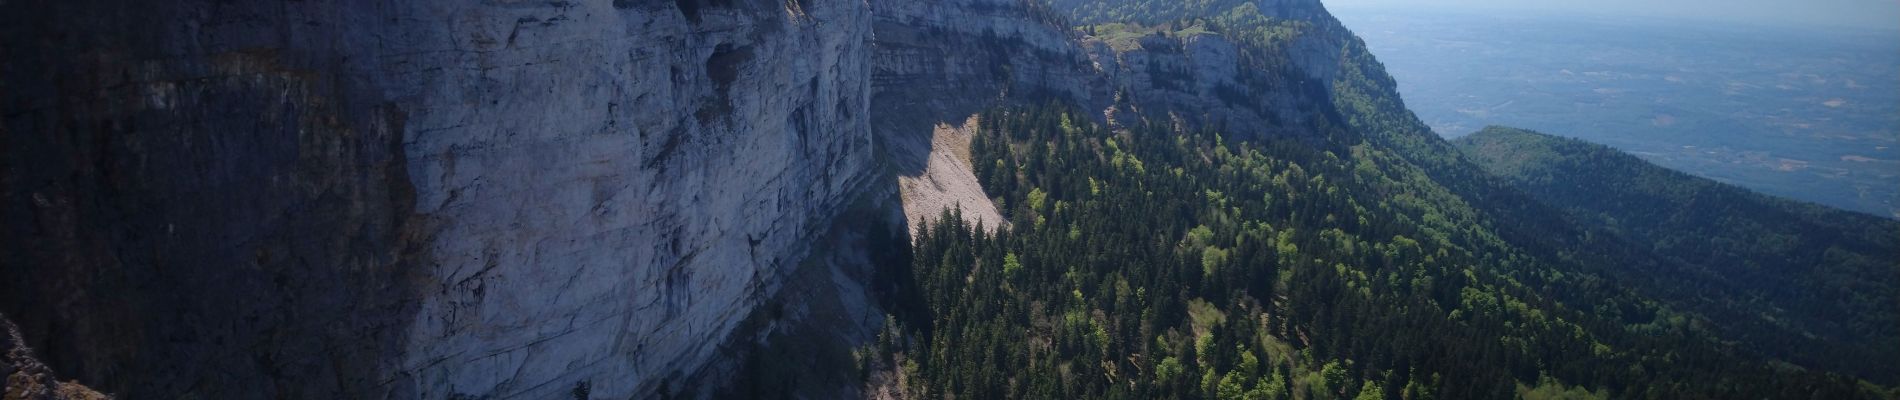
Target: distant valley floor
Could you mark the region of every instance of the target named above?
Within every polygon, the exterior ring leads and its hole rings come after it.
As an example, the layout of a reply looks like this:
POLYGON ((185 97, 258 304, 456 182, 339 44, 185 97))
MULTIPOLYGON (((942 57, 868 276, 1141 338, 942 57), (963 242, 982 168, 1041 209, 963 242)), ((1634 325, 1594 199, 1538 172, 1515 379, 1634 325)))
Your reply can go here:
POLYGON ((1397 79, 1408 104, 1442 136, 1462 136, 1491 125, 1509 125, 1560 133, 1613 146, 1667 167, 1764 192, 1887 217, 1900 217, 1900 32, 1798 30, 1790 28, 1683 24, 1675 21, 1425 14, 1343 9, 1337 11, 1343 21, 1361 35, 1397 79))

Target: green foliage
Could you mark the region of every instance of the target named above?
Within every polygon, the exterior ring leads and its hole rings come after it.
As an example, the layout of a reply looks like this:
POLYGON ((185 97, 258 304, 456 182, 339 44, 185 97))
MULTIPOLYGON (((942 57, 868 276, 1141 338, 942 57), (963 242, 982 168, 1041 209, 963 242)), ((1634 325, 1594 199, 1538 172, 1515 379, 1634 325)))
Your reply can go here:
POLYGON ((1361 389, 1353 400, 1382 400, 1385 398, 1384 389, 1381 384, 1375 381, 1366 381, 1361 385, 1361 389))
POLYGON ((1191 322, 1192 330, 1197 337, 1206 337, 1217 328, 1226 323, 1227 316, 1213 304, 1200 299, 1193 299, 1188 302, 1187 312, 1191 322))
POLYGON ((1607 394, 1600 391, 1592 391, 1579 387, 1570 387, 1547 377, 1542 377, 1535 388, 1521 384, 1518 387, 1518 393, 1523 400, 1604 400, 1610 398, 1607 394))
POLYGON ((1221 248, 1213 246, 1208 246, 1203 249, 1201 259, 1201 264, 1203 268, 1203 276, 1210 278, 1218 276, 1218 270, 1220 266, 1225 264, 1229 258, 1229 253, 1221 248))
POLYGON ((1248 392, 1247 385, 1252 378, 1244 376, 1238 371, 1230 371, 1222 377, 1218 384, 1218 388, 1215 398, 1225 400, 1243 400, 1247 398, 1248 392))
POLYGON ((1279 400, 1287 398, 1287 387, 1283 376, 1279 374, 1267 374, 1269 375, 1259 377, 1253 389, 1248 392, 1246 398, 1250 400, 1279 400))
POLYGON ((1325 364, 1321 369, 1319 373, 1323 380, 1325 391, 1335 393, 1344 389, 1347 382, 1351 379, 1345 367, 1339 361, 1333 361, 1325 364))
MULTIPOLYGON (((1574 254, 1615 252, 1615 243, 1526 242, 1517 233, 1541 231, 1565 221, 1551 214, 1518 224, 1498 218, 1493 198, 1461 194, 1485 186, 1442 186, 1430 171, 1370 137, 1349 146, 1325 147, 1299 140, 1222 141, 1214 132, 1180 130, 1173 125, 1141 124, 1111 131, 1061 106, 987 112, 972 150, 976 159, 993 159, 1017 173, 978 173, 987 192, 1013 205, 1006 217, 1018 222, 993 233, 978 231, 949 214, 916 236, 911 274, 925 300, 929 323, 906 323, 907 344, 894 349, 920 360, 909 389, 927 392, 928 398, 1382 398, 1386 391, 1411 399, 1517 398, 1520 387, 1548 376, 1616 397, 1870 397, 1875 393, 1853 379, 1775 367, 1723 344, 1700 327, 1716 323, 1626 288, 1618 270, 1596 266, 1600 260, 1574 254), (1681 317, 1680 323, 1655 331, 1632 331, 1622 323, 1625 313, 1606 314, 1599 307, 1681 317), (1127 160, 1140 159, 1148 168, 1128 168, 1127 160)), ((1532 235, 1559 242, 1568 236, 1532 235)))
POLYGON ((1180 377, 1185 370, 1179 359, 1175 357, 1166 357, 1156 365, 1155 378, 1157 385, 1164 386, 1168 383, 1180 377))
MULTIPOLYGON (((1900 253, 1900 222, 1765 196, 1740 188, 1658 167, 1635 157, 1604 146, 1512 128, 1492 127, 1454 142, 1470 159, 1541 201, 1561 208, 1566 214, 1667 258, 1666 267, 1647 270, 1642 289, 1669 306, 1724 322, 1710 327, 1726 339, 1744 341, 1764 352, 1804 365, 1856 372, 1867 377, 1900 383, 1900 365, 1886 361, 1900 358, 1900 280, 1891 279, 1900 269, 1893 256, 1900 253)), ((1652 333, 1697 327, 1695 315, 1604 307, 1599 313, 1617 315, 1632 328, 1652 333)))
POLYGON ((1047 204, 1047 194, 1039 188, 1032 188, 1031 192, 1029 193, 1027 202, 1032 212, 1042 212, 1047 204))

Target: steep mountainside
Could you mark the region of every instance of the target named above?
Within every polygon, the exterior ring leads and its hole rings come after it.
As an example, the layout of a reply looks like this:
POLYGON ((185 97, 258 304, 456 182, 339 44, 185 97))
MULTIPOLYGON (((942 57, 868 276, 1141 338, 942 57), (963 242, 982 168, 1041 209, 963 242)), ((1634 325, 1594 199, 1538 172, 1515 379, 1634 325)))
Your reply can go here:
MULTIPOLYGON (((1491 175, 1406 112, 1392 81, 1360 43, 1323 13, 1262 15, 1267 2, 1132 2, 1089 3, 1055 2, 1086 35, 1120 51, 1158 48, 1165 38, 1215 35, 1265 57, 1265 66, 1302 65, 1286 55, 1302 39, 1337 46, 1325 91, 1294 94, 1316 117, 1258 125, 1210 123, 1162 106, 1119 101, 1137 90, 1120 91, 1107 109, 1086 102, 1045 107, 1006 106, 986 114, 971 149, 975 174, 1012 223, 995 233, 978 232, 962 215, 948 213, 920 234, 912 269, 925 303, 883 336, 876 364, 902 365, 897 392, 918 396, 1066 398, 1183 396, 1210 398, 1504 398, 1521 397, 1716 398, 1880 398, 1893 392, 1859 380, 1888 381, 1879 371, 1828 361, 1837 349, 1867 348, 1856 344, 1770 348, 1777 343, 1823 343, 1756 322, 1748 291, 1690 280, 1705 269, 1605 227, 1584 223, 1491 175)), ((1288 88, 1239 84, 1218 89, 1286 94, 1288 88)), ((1860 270, 1859 279, 1890 279, 1884 270, 1860 270)), ((1855 307, 1843 302, 1820 305, 1835 313, 1855 307)))
MULTIPOLYGON (((907 182, 941 179, 942 172, 931 172, 932 139, 940 126, 963 126, 973 115, 997 106, 1060 102, 1098 111, 1086 114, 1091 119, 1115 124, 1140 122, 1142 114, 1165 116, 1187 126, 1235 126, 1248 137, 1301 136, 1318 141, 1311 126, 1328 117, 1327 86, 1337 69, 1342 28, 1330 19, 1299 19, 1326 13, 1316 0, 1269 1, 1236 17, 1279 21, 1259 28, 1281 46, 1265 48, 1209 31, 1205 20, 1196 29, 1176 30, 1134 26, 1111 35, 1072 28, 1063 5, 1019 0, 920 0, 880 2, 875 8, 872 126, 888 168, 907 182)), ((937 210, 920 207, 959 203, 954 199, 931 198, 906 203, 911 215, 934 215, 937 210)))
POLYGON ((1663 168, 1608 147, 1514 128, 1491 127, 1453 142, 1474 161, 1542 201, 1563 209, 1583 224, 1608 227, 1611 232, 1650 246, 1656 252, 1700 268, 1687 277, 1657 275, 1657 279, 1686 278, 1694 280, 1657 282, 1662 287, 1715 286, 1717 296, 1730 303, 1718 306, 1754 312, 1735 317, 1754 320, 1764 331, 1741 334, 1766 353, 1798 358, 1795 363, 1853 370, 1871 378, 1887 380, 1900 376, 1890 360, 1900 356, 1900 315, 1896 315, 1896 256, 1900 256, 1900 222, 1766 196, 1741 188, 1663 168))
POLYGON ((1776 363, 1732 342, 1764 329, 1727 322, 1746 293, 1714 287, 1672 295, 1650 275, 1696 276, 1701 261, 1630 241, 1639 226, 1590 226, 1490 175, 1410 115, 1376 59, 1315 0, 874 0, 248 2, 0 2, 0 219, 0 307, 54 374, 132 398, 642 398, 690 396, 1230 397, 1501 398, 1539 393, 1629 397, 1875 397, 1883 390, 1813 360, 1838 354, 1792 348, 1776 363), (943 214, 926 228, 906 219, 967 202, 990 202, 994 215, 943 214), (949 185, 936 192, 899 189, 920 182, 949 185))
MULTIPOLYGON (((1016 0, 811 1, 537 2, 347 4, 175 2, 5 3, 4 138, 0 182, 7 208, 0 252, 0 303, 62 373, 128 395, 276 396, 545 395, 584 386, 600 395, 657 394, 744 338, 725 339, 774 295, 859 191, 895 190, 887 175, 921 173, 935 122, 959 122, 993 105, 1061 100, 1104 107, 1117 102, 1180 111, 1185 119, 1245 124, 1306 118, 1314 106, 1308 95, 1260 85, 1247 94, 1211 92, 1241 78, 1317 82, 1231 63, 1239 47, 1215 35, 1146 38, 1141 47, 1116 49, 1081 37, 1045 6, 1016 0)), ((1331 68, 1324 45, 1309 64, 1331 68)))
POLYGON ((715 345, 776 289, 872 170, 868 118, 870 13, 863 1, 647 1, 158 2, 86 0, 0 4, 0 213, 0 305, 59 374, 129 397, 279 398, 554 397, 587 385, 595 396, 643 397, 714 356, 715 345))

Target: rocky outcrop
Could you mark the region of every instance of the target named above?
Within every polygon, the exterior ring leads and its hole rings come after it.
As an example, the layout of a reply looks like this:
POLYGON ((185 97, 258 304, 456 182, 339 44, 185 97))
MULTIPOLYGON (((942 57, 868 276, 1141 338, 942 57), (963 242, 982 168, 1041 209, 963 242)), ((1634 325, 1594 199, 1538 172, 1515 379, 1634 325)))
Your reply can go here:
MULTIPOLYGON (((893 0, 874 3, 872 128, 884 157, 906 187, 906 210, 913 220, 936 216, 934 209, 988 197, 935 189, 971 182, 944 178, 964 175, 937 157, 969 149, 938 149, 943 141, 933 139, 941 126, 958 126, 975 113, 999 106, 1059 102, 1084 108, 1103 121, 1130 125, 1147 118, 1193 126, 1228 127, 1253 136, 1318 137, 1313 119, 1337 118, 1328 100, 1347 33, 1317 0, 1283 0, 1213 3, 1247 7, 1282 24, 1284 37, 1271 49, 1251 48, 1214 33, 1174 34, 1155 32, 1121 46, 1065 26, 1062 11, 1045 8, 1040 2, 1021 0, 893 0), (921 182, 937 182, 918 192, 921 182)), ((989 211, 962 214, 971 222, 994 226, 1001 217, 989 211)), ((967 207, 982 210, 995 208, 987 200, 967 207)))
POLYGON ((1007 222, 982 187, 979 179, 975 176, 971 156, 971 142, 979 130, 980 118, 973 116, 960 125, 941 124, 935 127, 929 146, 925 169, 918 176, 897 176, 897 183, 905 216, 913 234, 924 230, 939 219, 945 210, 957 210, 964 219, 988 230, 1005 226, 1007 222))
MULTIPOLYGON (((1063 101, 1092 110, 1123 108, 1149 115, 1178 115, 1193 124, 1276 128, 1301 125, 1317 111, 1313 99, 1329 98, 1330 85, 1338 70, 1344 39, 1351 35, 1315 0, 1278 0, 1229 3, 1248 8, 1280 24, 1283 36, 1272 49, 1252 49, 1210 32, 1183 35, 1151 34, 1128 46, 1112 46, 1104 40, 1067 28, 1059 11, 1025 0, 918 0, 875 3, 875 32, 873 125, 883 140, 927 140, 931 127, 941 123, 955 124, 977 111, 1007 103, 1063 101)), ((1270 130, 1259 135, 1298 133, 1270 130)))
POLYGON ((147 2, 94 0, 0 3, 0 49, 6 56, 0 102, 0 186, 6 203, 0 254, 0 302, 63 374, 137 397, 551 397, 585 386, 595 397, 644 397, 713 356, 712 347, 768 295, 868 169, 868 9, 855 1, 675 1, 147 2))
POLYGON ((4 316, 0 314, 0 399, 13 400, 76 400, 109 399, 112 398, 75 382, 60 382, 50 369, 36 359, 31 349, 27 346, 18 328, 4 316))
POLYGON ((932 133, 939 124, 960 125, 973 114, 1000 104, 1031 99, 1083 101, 1107 98, 1109 94, 1072 34, 1056 21, 1053 13, 1024 0, 887 0, 874 3, 872 122, 878 141, 899 175, 920 176, 927 167, 932 133))
MULTIPOLYGON (((1118 98, 1116 103, 1129 111, 1129 115, 1172 116, 1194 126, 1233 127, 1235 132, 1261 136, 1301 136, 1309 133, 1311 119, 1324 117, 1323 103, 1311 100, 1328 98, 1333 71, 1337 69, 1338 52, 1315 50, 1305 52, 1269 53, 1236 43, 1222 35, 1208 32, 1172 35, 1157 32, 1117 46, 1093 35, 1082 40, 1092 61, 1114 85, 1118 98)), ((1324 49, 1312 35, 1301 35, 1286 42, 1292 47, 1312 46, 1324 49)))

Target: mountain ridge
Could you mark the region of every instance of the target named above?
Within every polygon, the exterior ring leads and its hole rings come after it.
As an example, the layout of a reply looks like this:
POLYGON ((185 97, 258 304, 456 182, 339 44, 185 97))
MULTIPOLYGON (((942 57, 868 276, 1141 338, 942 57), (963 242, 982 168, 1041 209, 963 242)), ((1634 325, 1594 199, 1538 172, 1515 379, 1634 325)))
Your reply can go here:
POLYGON ((1766 195, 1658 166, 1607 146, 1515 128, 1491 127, 1453 141, 1466 154, 1488 170, 1548 204, 1557 205, 1582 223, 1606 228, 1637 243, 1652 243, 1651 250, 1708 270, 1711 276, 1737 286, 1764 286, 1746 290, 1781 311, 1769 318, 1787 323, 1795 334, 1821 336, 1799 347, 1835 347, 1833 355, 1806 360, 1841 367, 1850 365, 1875 379, 1890 379, 1900 373, 1880 363, 1856 363, 1855 353, 1895 354, 1892 338, 1900 336, 1891 308, 1897 288, 1880 280, 1863 281, 1854 277, 1880 276, 1883 266, 1891 276, 1892 266, 1879 264, 1900 252, 1900 223, 1874 216, 1766 195), (1845 296, 1840 290, 1872 298, 1849 301, 1850 307, 1835 309, 1840 299, 1816 304, 1817 293, 1837 293, 1826 297, 1845 296), (1774 288, 1785 282, 1791 289, 1774 288))

